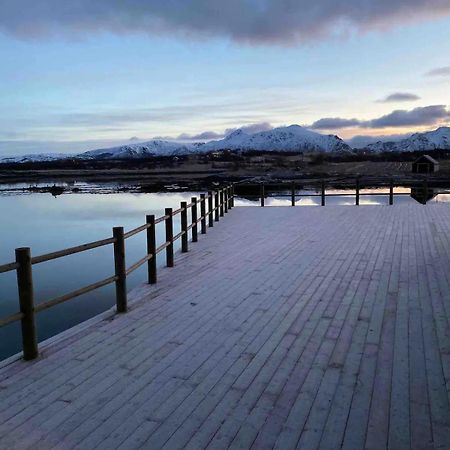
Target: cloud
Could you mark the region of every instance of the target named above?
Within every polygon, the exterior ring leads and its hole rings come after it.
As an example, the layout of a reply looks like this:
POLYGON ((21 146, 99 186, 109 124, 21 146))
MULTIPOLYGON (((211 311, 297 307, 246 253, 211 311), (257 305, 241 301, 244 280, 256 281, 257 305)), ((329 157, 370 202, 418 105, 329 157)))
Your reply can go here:
POLYGON ((372 128, 398 127, 409 126, 431 125, 436 123, 440 120, 450 118, 450 110, 447 110, 446 105, 431 105, 433 106, 419 107, 415 108, 409 111, 405 110, 396 110, 391 113, 372 120, 360 123, 362 126, 372 128))
POLYGON ((332 118, 323 118, 313 123, 309 128, 323 130, 333 130, 352 127, 379 129, 377 128, 388 128, 412 126, 421 126, 432 125, 443 121, 446 122, 450 120, 450 110, 444 105, 433 105, 424 107, 418 107, 411 110, 394 110, 393 112, 371 120, 347 119, 338 117, 332 118))
POLYGON ((363 32, 369 29, 392 27, 413 21, 417 22, 450 15, 450 3, 446 0, 367 0, 363 2, 356 0, 263 0, 98 0, 74 0, 70 1, 52 0, 1 0, 0 5, 0 31, 27 38, 43 37, 57 33, 74 34, 80 36, 97 32, 161 34, 173 35, 177 33, 199 37, 209 36, 229 38, 238 41, 258 43, 291 43, 311 40, 326 36, 345 35, 349 29, 363 32))
POLYGON ((383 99, 376 101, 379 103, 402 102, 406 102, 419 100, 421 98, 420 97, 414 94, 410 93, 397 92, 397 93, 390 94, 390 95, 383 99))
POLYGON ((439 76, 450 76, 450 66, 444 66, 446 67, 441 67, 433 69, 426 73, 426 76, 436 77, 439 76))
POLYGON ((198 134, 190 135, 192 134, 184 133, 180 134, 177 138, 177 140, 186 140, 201 141, 206 140, 219 139, 224 137, 224 133, 219 133, 212 131, 206 131, 198 134))
POLYGON ((252 134, 265 131, 269 131, 269 130, 273 129, 273 127, 270 123, 266 122, 260 122, 262 123, 257 123, 234 128, 229 128, 225 130, 224 135, 228 135, 235 131, 239 129, 243 131, 248 134, 252 134))
POLYGON ((314 129, 323 130, 328 130, 339 129, 357 126, 361 123, 358 119, 349 119, 334 117, 336 118, 323 118, 313 123, 310 128, 314 129))
POLYGON ((266 122, 262 122, 253 124, 245 125, 241 127, 227 128, 224 132, 220 133, 212 131, 205 131, 195 135, 184 133, 181 134, 175 139, 180 140, 205 141, 217 139, 221 139, 235 131, 239 129, 243 130, 245 133, 252 134, 273 129, 273 127, 270 123, 266 122))

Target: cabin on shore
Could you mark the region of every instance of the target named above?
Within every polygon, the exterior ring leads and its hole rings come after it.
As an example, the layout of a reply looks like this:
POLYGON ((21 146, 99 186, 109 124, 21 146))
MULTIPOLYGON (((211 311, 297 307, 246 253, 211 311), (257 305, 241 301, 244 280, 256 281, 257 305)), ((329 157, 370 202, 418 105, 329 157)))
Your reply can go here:
POLYGON ((425 174, 437 172, 439 169, 439 162, 430 156, 428 155, 422 155, 413 162, 412 167, 412 172, 418 174, 425 174))

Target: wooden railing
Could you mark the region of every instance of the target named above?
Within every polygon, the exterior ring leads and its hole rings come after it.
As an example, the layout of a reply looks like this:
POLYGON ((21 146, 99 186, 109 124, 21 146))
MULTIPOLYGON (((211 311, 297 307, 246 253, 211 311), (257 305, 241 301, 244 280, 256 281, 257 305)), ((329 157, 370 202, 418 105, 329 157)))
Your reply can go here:
POLYGON ((113 227, 113 235, 109 238, 34 257, 29 247, 15 249, 16 261, 0 266, 0 274, 16 270, 20 311, 0 320, 0 328, 17 321, 21 322, 23 356, 26 361, 38 357, 38 345, 36 327, 35 314, 46 309, 110 284, 115 282, 116 300, 116 309, 119 314, 127 311, 127 276, 146 263, 148 283, 154 285, 157 281, 157 271, 156 256, 165 250, 166 256, 166 264, 169 268, 174 266, 174 242, 181 238, 181 252, 188 252, 189 231, 191 231, 192 242, 198 242, 198 223, 202 234, 206 234, 207 226, 211 227, 234 206, 234 187, 230 185, 208 194, 200 194, 200 201, 195 197, 191 198, 191 203, 182 202, 179 209, 166 208, 164 216, 157 218, 153 215, 146 215, 146 223, 125 233, 123 227, 113 227), (114 263, 115 271, 114 275, 66 294, 35 305, 34 300, 33 277, 33 265, 34 265, 109 245, 114 245, 114 263), (147 246, 145 256, 127 268, 126 263, 125 240, 144 231, 146 232, 147 246), (156 232, 156 225, 165 222, 165 242, 157 247, 156 232), (173 225, 173 216, 181 214, 181 231, 174 236, 173 225), (188 208, 191 208, 191 222, 188 226, 188 208), (200 206, 200 216, 198 216, 198 206, 200 206))
MULTIPOLYGON (((251 199, 259 199, 261 207, 264 207, 266 198, 271 197, 270 192, 275 193, 275 197, 286 197, 291 199, 291 206, 295 206, 298 198, 307 197, 320 197, 320 202, 321 206, 325 206, 327 197, 355 197, 355 205, 360 205, 360 201, 361 197, 380 196, 386 196, 389 205, 394 205, 394 196, 411 196, 411 193, 405 192, 394 192, 395 184, 394 180, 388 179, 381 185, 375 187, 378 188, 388 188, 389 192, 361 192, 362 189, 374 187, 370 181, 357 178, 352 181, 348 181, 338 190, 351 190, 355 192, 327 192, 327 189, 335 191, 338 188, 331 186, 327 186, 326 182, 322 180, 312 185, 313 192, 309 192, 299 193, 299 183, 292 182, 276 183, 236 183, 236 194, 251 199)), ((431 185, 427 179, 422 181, 413 183, 398 183, 403 187, 407 187, 418 190, 419 194, 426 200, 431 192, 435 195, 442 194, 448 194, 449 190, 440 191, 431 185)))

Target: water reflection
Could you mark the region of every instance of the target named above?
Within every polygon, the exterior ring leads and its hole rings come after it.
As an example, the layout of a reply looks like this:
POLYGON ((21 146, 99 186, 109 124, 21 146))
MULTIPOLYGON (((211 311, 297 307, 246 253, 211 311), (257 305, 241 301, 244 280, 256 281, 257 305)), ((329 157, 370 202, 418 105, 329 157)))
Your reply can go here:
POLYGON ((411 188, 411 198, 418 202, 424 205, 428 203, 429 201, 433 199, 438 195, 438 191, 437 190, 424 187, 414 187, 416 188, 411 188))
MULTIPOLYGON (((125 193, 104 195, 92 194, 78 194, 62 195, 55 198, 48 194, 16 195, 0 196, 0 208, 1 212, 0 231, 2 238, 0 245, 0 264, 14 261, 14 248, 29 246, 36 255, 58 250, 111 236, 113 226, 124 226, 126 231, 144 223, 146 214, 164 215, 164 207, 179 208, 180 201, 188 201, 199 193, 187 193, 131 194, 125 193)), ((37 265, 33 269, 36 302, 42 302, 112 275, 114 270, 112 245, 37 265)), ((114 304, 114 286, 110 285, 37 314, 39 341, 45 339, 105 310, 114 304)), ((15 272, 0 274, 0 318, 18 311, 18 303, 15 272)), ((16 323, 0 329, 0 360, 20 350, 20 325, 16 323)), ((127 266, 131 265, 145 255, 145 232, 127 240, 127 266)), ((146 268, 143 266, 128 277, 129 290, 143 282, 146 276, 146 268)), ((164 223, 157 226, 157 238, 159 243, 164 242, 164 223)), ((174 218, 174 230, 179 231, 179 215, 174 218)), ((164 254, 158 255, 158 265, 163 265, 164 254)), ((175 243, 175 250, 179 249, 179 243, 175 243)))
MULTIPOLYGON (((415 188, 394 187, 394 204, 420 203, 425 204, 429 202, 450 202, 450 193, 446 193, 444 189, 435 189, 429 188, 425 191, 423 187, 415 188)), ((366 188, 360 190, 360 194, 359 205, 389 205, 389 189, 381 188, 366 188)), ((327 189, 326 205, 341 206, 346 206, 355 205, 356 201, 356 194, 354 190, 336 189, 335 190, 327 189)), ((304 190, 297 190, 295 206, 321 206, 321 200, 320 191, 304 190)), ((265 201, 265 206, 291 206, 291 195, 290 191, 279 191, 266 194, 265 201)), ((236 206, 260 206, 260 197, 256 195, 254 196, 240 199, 235 202, 236 206)))

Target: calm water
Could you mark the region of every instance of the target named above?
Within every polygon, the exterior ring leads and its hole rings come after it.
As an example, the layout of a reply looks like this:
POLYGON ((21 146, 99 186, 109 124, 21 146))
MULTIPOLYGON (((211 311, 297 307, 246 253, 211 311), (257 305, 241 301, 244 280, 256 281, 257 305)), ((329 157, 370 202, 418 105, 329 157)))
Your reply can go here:
MULTIPOLYGON (((13 185, 10 191, 0 195, 0 231, 2 238, 0 245, 0 264, 12 262, 14 258, 14 249, 23 246, 31 246, 33 255, 37 255, 109 237, 113 226, 124 226, 127 231, 144 223, 146 214, 163 215, 165 207, 178 208, 181 201, 189 201, 191 197, 200 193, 131 194, 127 193, 97 194, 66 194, 54 197, 47 193, 17 194, 13 185)), ((112 275, 114 271, 112 245, 33 266, 36 303, 50 299, 112 275)), ((54 307, 37 315, 39 342, 105 310, 114 305, 114 284, 54 307)), ((18 303, 15 272, 0 275, 0 318, 18 311, 18 303)), ((0 329, 0 360, 21 350, 20 323, 15 323, 0 329)), ((145 232, 126 240, 127 267, 145 255, 145 232)), ((132 288, 146 280, 146 270, 145 265, 128 277, 128 289, 132 288)), ((326 204, 340 205, 354 204, 354 197, 329 197, 326 204)), ((290 205, 290 198, 274 196, 265 200, 268 206, 290 205)), ((361 204, 387 204, 387 196, 361 197, 361 204)), ((297 201, 297 205, 320 205, 320 197, 305 197, 297 201)), ((258 206, 259 200, 237 199, 235 205, 258 206)), ((159 243, 164 242, 164 224, 157 226, 157 238, 159 243)), ((395 198, 395 203, 414 202, 408 195, 395 198)), ((450 201, 450 195, 439 195, 431 201, 450 201)), ((174 234, 179 231, 179 214, 174 220, 174 234)), ((158 264, 163 265, 164 254, 160 254, 158 264)))
MULTIPOLYGON (((0 231, 2 238, 0 245, 0 264, 14 261, 14 249, 23 246, 31 247, 33 256, 112 236, 112 226, 124 226, 127 231, 144 223, 146 214, 164 215, 164 207, 179 208, 180 202, 189 200, 195 193, 121 194, 74 194, 62 195, 55 198, 48 194, 10 195, 0 196, 0 231)), ((112 245, 33 266, 36 303, 50 299, 112 275, 114 270, 112 245)), ((37 314, 39 342, 111 307, 114 303, 114 284, 103 288, 37 314)), ((18 301, 15 271, 0 275, 0 318, 18 311, 18 301)), ((0 329, 0 360, 20 350, 20 323, 15 323, 0 329)), ((127 267, 144 256, 146 247, 145 232, 126 240, 127 267)), ((146 280, 146 269, 144 265, 127 278, 129 290, 146 280)), ((164 223, 157 226, 157 238, 159 243, 164 242, 164 223)), ((179 214, 174 219, 174 233, 179 231, 179 214)), ((161 252, 158 264, 162 264, 165 255, 161 252)))

